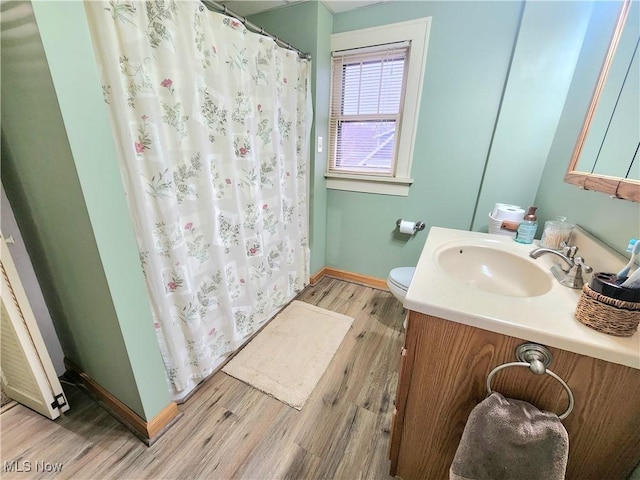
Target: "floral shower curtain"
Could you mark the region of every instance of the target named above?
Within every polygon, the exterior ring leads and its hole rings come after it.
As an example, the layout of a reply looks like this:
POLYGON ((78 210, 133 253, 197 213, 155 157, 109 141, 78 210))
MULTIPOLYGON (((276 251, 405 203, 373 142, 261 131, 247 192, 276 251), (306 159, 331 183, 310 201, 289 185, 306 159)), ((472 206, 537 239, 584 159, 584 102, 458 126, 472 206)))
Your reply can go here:
POLYGON ((174 397, 181 398, 309 282, 307 189, 308 140, 311 120, 310 61, 300 59, 296 53, 277 46, 271 38, 249 32, 239 21, 208 10, 198 1, 112 2, 85 2, 94 48, 102 71, 103 91, 119 150, 120 166, 138 243, 158 338, 174 397))

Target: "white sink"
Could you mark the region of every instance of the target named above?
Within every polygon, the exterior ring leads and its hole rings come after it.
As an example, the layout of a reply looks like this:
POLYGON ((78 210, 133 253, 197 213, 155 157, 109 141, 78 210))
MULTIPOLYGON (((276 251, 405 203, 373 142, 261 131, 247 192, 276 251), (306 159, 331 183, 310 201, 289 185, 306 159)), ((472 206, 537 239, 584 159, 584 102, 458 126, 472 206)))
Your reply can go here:
POLYGON ((509 252, 483 245, 469 243, 439 249, 435 252, 437 264, 449 275, 466 285, 494 294, 517 297, 532 297, 546 294, 552 287, 552 280, 544 269, 540 265, 509 252))
MULTIPOLYGON (((429 232, 412 280, 403 303, 407 309, 509 336, 640 369, 640 331, 630 337, 617 337, 599 332, 584 325, 574 317, 581 290, 562 286, 553 276, 549 268, 560 259, 553 255, 544 255, 535 260, 529 257, 529 251, 540 246, 537 240, 531 245, 519 244, 509 237, 437 227, 432 227, 429 232)), ((601 271, 618 271, 627 261, 610 261, 600 248, 587 248, 583 234, 576 227, 572 240, 588 263, 601 271), (600 259, 606 259, 600 266, 600 259)))

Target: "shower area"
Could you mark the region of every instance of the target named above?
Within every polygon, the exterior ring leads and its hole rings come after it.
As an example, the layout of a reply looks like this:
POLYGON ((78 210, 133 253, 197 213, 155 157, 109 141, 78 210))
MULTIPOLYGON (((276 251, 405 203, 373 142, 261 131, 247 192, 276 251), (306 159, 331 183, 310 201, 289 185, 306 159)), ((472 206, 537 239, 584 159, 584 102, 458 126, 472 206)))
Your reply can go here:
POLYGON ((156 2, 85 2, 94 49, 101 73, 102 89, 118 151, 119 164, 149 298, 156 333, 174 400, 181 400, 309 283, 308 196, 309 137, 312 119, 310 85, 311 63, 305 55, 271 36, 254 31, 253 24, 237 18, 216 3, 191 0, 156 2))

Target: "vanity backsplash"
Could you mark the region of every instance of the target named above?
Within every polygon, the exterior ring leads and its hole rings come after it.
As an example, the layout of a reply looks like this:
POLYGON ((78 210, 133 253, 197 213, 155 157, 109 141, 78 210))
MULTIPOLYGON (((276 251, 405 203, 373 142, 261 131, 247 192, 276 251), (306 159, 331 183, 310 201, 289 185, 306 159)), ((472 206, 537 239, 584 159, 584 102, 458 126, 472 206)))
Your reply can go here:
MULTIPOLYGON (((579 226, 576 226, 572 233, 571 238, 569 243, 578 247, 578 255, 585 259, 585 263, 593 268, 593 272, 601 272, 610 273, 617 272, 629 261, 626 257, 613 249, 579 226)), ((586 276, 585 281, 590 280, 590 276, 586 276)), ((620 247, 625 249, 626 245, 620 247)))

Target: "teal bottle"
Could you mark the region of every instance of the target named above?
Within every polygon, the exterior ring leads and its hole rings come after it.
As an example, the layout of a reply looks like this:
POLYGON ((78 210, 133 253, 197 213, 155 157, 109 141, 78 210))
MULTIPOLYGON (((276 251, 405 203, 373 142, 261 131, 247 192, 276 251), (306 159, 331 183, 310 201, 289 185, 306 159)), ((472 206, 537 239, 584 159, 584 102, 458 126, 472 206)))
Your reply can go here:
POLYGON ((529 207, 528 211, 523 220, 518 227, 516 236, 514 241, 525 244, 530 244, 533 242, 538 226, 536 213, 537 207, 533 206, 529 207))

